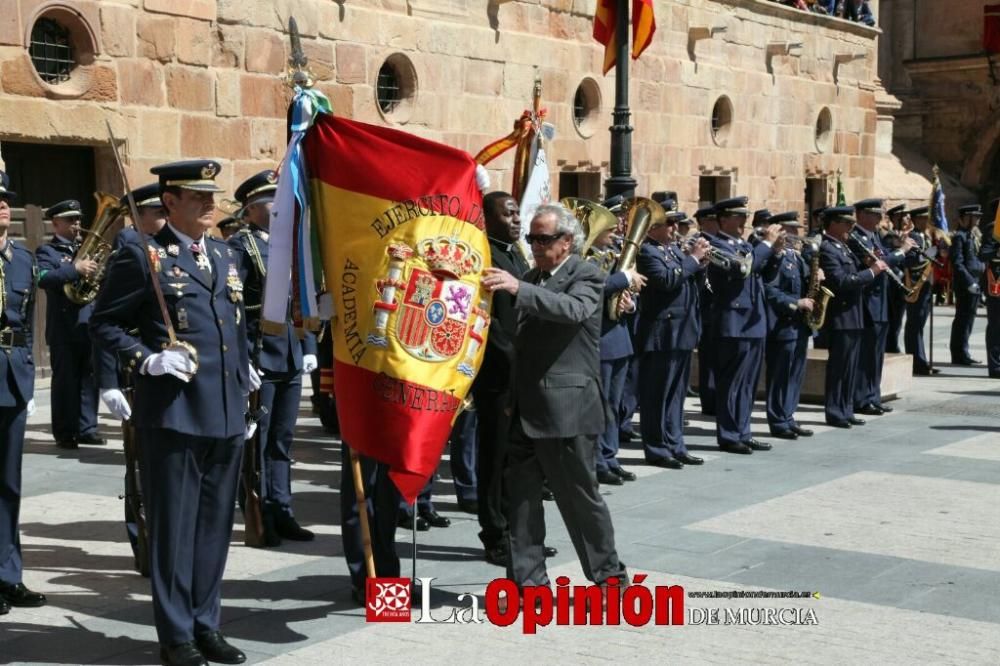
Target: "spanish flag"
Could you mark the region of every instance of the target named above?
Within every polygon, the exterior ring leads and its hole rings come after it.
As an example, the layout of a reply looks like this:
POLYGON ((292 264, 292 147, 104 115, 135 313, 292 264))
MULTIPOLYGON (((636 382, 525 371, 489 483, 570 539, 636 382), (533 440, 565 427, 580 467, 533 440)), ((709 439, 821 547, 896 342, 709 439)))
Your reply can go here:
MULTIPOLYGON (((618 47, 616 29, 620 0, 598 0, 594 21, 593 34, 594 39, 605 46, 603 73, 607 74, 616 64, 618 47)), ((656 29, 653 0, 632 0, 632 58, 637 59, 651 43, 656 29)))
POLYGON ((304 170, 308 175, 309 205, 325 282, 333 298, 334 386, 343 441, 360 453, 390 465, 390 475, 407 502, 412 502, 435 471, 455 418, 482 360, 490 310, 490 297, 480 285, 481 270, 490 265, 490 250, 484 228, 481 194, 475 182, 475 162, 468 153, 398 131, 323 114, 318 115, 303 139, 304 170))

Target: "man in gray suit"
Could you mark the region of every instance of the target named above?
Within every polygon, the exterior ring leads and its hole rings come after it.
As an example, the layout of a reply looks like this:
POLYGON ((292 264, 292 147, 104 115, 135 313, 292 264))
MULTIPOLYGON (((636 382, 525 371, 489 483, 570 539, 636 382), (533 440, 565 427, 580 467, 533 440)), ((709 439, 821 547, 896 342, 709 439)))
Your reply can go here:
POLYGON ((505 291, 515 296, 514 305, 519 318, 516 336, 511 405, 512 428, 504 480, 509 502, 508 516, 511 556, 507 575, 519 585, 549 585, 542 545, 545 532, 542 502, 542 480, 546 477, 588 580, 601 584, 614 576, 625 585, 626 569, 618 559, 609 511, 598 490, 596 474, 596 438, 605 428, 605 406, 601 398, 599 348, 605 277, 597 267, 582 260, 577 254, 585 238, 581 226, 572 213, 558 204, 538 207, 527 236, 536 265, 520 280, 500 268, 487 269, 482 284, 491 291, 505 291))

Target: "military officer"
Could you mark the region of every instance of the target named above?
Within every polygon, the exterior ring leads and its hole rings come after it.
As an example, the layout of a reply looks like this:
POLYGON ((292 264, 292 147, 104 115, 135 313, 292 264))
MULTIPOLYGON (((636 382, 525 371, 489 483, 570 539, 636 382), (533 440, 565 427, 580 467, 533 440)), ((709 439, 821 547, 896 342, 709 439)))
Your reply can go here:
POLYGON ((222 240, 228 240, 244 226, 240 219, 238 217, 230 215, 223 218, 216 224, 216 229, 222 240))
MULTIPOLYGON (((129 242, 138 242, 139 238, 136 226, 140 228, 146 236, 152 236, 159 232, 166 222, 166 216, 159 194, 159 183, 152 183, 136 189, 131 192, 140 219, 123 227, 115 237, 114 246, 116 251, 129 242)), ((118 204, 128 210, 129 206, 128 197, 123 195, 118 204)))
POLYGON ((983 213, 979 205, 967 205, 959 208, 958 228, 953 235, 950 256, 953 268, 953 291, 955 295, 955 316, 952 324, 950 340, 951 363, 959 365, 974 365, 982 362, 972 358, 969 352, 968 341, 972 331, 982 291, 981 283, 985 267, 979 256, 981 237, 978 225, 983 213))
POLYGON ((148 255, 139 244, 127 243, 111 262, 107 283, 98 296, 89 330, 96 340, 116 352, 120 363, 135 374, 134 418, 141 457, 141 477, 150 541, 153 608, 162 661, 167 664, 243 663, 246 655, 228 643, 219 630, 222 580, 232 528, 238 473, 247 427, 246 417, 249 392, 260 386, 260 379, 250 364, 238 257, 231 247, 205 234, 214 225, 217 161, 191 160, 154 167, 169 222, 149 242, 148 255), (156 279, 171 321, 163 322, 160 295, 152 286, 156 279))
POLYGON ((667 214, 665 223, 654 223, 648 230, 637 260, 637 271, 646 276, 647 284, 640 296, 641 305, 636 338, 637 351, 640 355, 640 402, 642 439, 646 463, 659 467, 680 469, 685 465, 700 465, 704 460, 688 453, 683 436, 683 404, 689 380, 691 354, 698 342, 701 331, 698 281, 705 268, 704 259, 711 244, 704 237, 694 240, 686 256, 675 243, 679 214, 667 214))
MULTIPOLYGON (((800 426, 794 418, 798 407, 805 370, 808 345, 811 331, 806 322, 806 313, 811 313, 816 304, 807 294, 810 279, 809 266, 799 251, 787 246, 780 258, 780 265, 772 278, 765 283, 765 292, 768 309, 768 332, 765 350, 766 368, 766 412, 770 433, 777 438, 794 440, 801 436, 812 436, 813 432, 800 426)), ((780 225, 787 236, 799 236, 802 227, 797 212, 791 211, 772 216, 769 222, 780 225)))
POLYGON ((772 214, 769 209, 765 208, 754 212, 751 224, 751 233, 747 240, 754 246, 760 242, 761 238, 759 230, 761 230, 768 225, 772 214))
MULTIPOLYGON (((699 272, 699 293, 701 332, 698 343, 698 392, 701 414, 715 417, 716 399, 714 364, 715 344, 712 318, 713 300, 713 292, 709 278, 709 270, 699 272)), ((693 215, 699 226, 698 237, 710 241, 719 232, 718 220, 713 206, 699 208, 693 215)))
MULTIPOLYGON (((867 415, 880 415, 892 411, 892 407, 882 402, 880 389, 889 319, 889 276, 886 272, 879 275, 862 289, 862 296, 865 318, 862 334, 858 373, 854 401, 854 412, 867 415)), ((889 271, 896 271, 903 265, 905 254, 913 245, 913 241, 907 237, 900 248, 890 251, 884 246, 878 232, 883 216, 884 200, 873 198, 854 203, 857 225, 849 234, 848 245, 864 267, 870 264, 872 255, 881 258, 887 265, 889 271)))
POLYGON ((979 257, 985 265, 985 297, 987 313, 987 325, 985 333, 985 339, 987 354, 988 373, 991 378, 1000 378, 1000 243, 994 236, 994 227, 997 209, 1000 199, 995 199, 989 204, 988 217, 982 218, 988 222, 982 229, 984 240, 979 257))
POLYGON ((0 615, 8 613, 12 607, 36 607, 46 604, 45 596, 27 589, 22 582, 22 561, 18 523, 21 496, 22 458, 27 416, 34 408, 33 393, 35 369, 32 357, 32 329, 36 273, 34 257, 28 250, 8 237, 11 220, 11 203, 17 194, 10 189, 10 179, 7 173, 0 171, 0 443, 0 565, 0 615))
POLYGON ((283 332, 276 334, 265 333, 261 324, 261 312, 268 264, 270 210, 277 188, 278 176, 274 170, 264 170, 245 180, 234 193, 241 206, 241 218, 247 224, 228 240, 228 245, 237 258, 238 276, 243 285, 246 328, 251 357, 263 380, 260 393, 261 416, 258 423, 260 447, 257 451, 261 488, 257 489, 261 500, 265 547, 279 546, 282 538, 306 542, 315 538, 312 532, 300 526, 294 515, 290 483, 291 451, 302 392, 302 377, 318 367, 315 336, 307 331, 298 338, 289 311, 283 332))
POLYGON ((76 449, 78 444, 104 444, 97 430, 97 387, 93 376, 91 346, 87 326, 93 308, 92 304, 78 305, 69 300, 64 291, 64 286, 81 278, 93 276, 100 268, 94 260, 75 256, 80 238, 81 208, 78 201, 66 200, 46 209, 45 218, 51 220, 54 234, 52 239, 35 250, 39 271, 39 286, 47 291, 46 323, 45 338, 49 347, 52 370, 51 395, 51 422, 54 439, 59 448, 76 449))
POLYGON ((846 245, 851 230, 855 223, 853 206, 828 207, 823 214, 825 230, 820 250, 820 266, 824 272, 825 284, 834 294, 828 304, 824 329, 828 330, 829 356, 825 381, 825 412, 827 424, 841 428, 863 425, 866 421, 855 417, 853 410, 863 329, 865 325, 863 288, 888 268, 884 261, 878 260, 866 269, 846 245))
MULTIPOLYGON (((886 347, 886 353, 902 353, 899 344, 899 335, 902 328, 905 311, 905 291, 894 281, 890 281, 888 288, 888 303, 889 317, 886 347)), ((886 214, 890 222, 890 229, 883 237, 883 245, 890 250, 899 249, 908 236, 908 216, 905 204, 900 204, 889 209, 886 214)))
POLYGON ((932 281, 933 263, 927 253, 933 245, 932 233, 929 229, 929 208, 924 206, 908 211, 915 228, 909 235, 915 242, 915 246, 907 252, 905 263, 906 285, 917 293, 912 300, 908 300, 906 306, 906 321, 904 331, 904 340, 905 352, 913 356, 913 374, 926 376, 939 373, 938 369, 930 367, 924 344, 924 331, 932 306, 932 281))
POLYGON ((767 324, 765 299, 762 276, 776 267, 775 251, 783 250, 780 225, 769 225, 762 231, 760 244, 753 248, 743 237, 748 216, 747 197, 739 197, 718 202, 715 207, 721 232, 709 241, 720 255, 728 259, 728 267, 712 263, 707 271, 714 295, 712 317, 716 339, 715 350, 717 443, 723 451, 742 454, 770 450, 771 445, 752 438, 751 415, 756 388, 763 358, 767 324))

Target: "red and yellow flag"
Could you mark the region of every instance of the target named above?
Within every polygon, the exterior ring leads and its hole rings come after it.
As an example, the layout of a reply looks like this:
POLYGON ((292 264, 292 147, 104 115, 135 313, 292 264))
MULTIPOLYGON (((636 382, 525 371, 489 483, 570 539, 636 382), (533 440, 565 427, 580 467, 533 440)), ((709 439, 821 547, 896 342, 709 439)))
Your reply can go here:
MULTIPOLYGON (((616 30, 619 0, 598 0, 594 20, 593 35, 594 39, 605 46, 603 73, 607 74, 616 64, 618 47, 616 30)), ((632 58, 637 59, 651 43, 656 27, 654 12, 654 0, 632 0, 632 58)))
POLYGON ((326 283, 334 299, 333 343, 335 395, 343 440, 358 452, 390 465, 390 476, 408 502, 412 502, 436 469, 456 414, 481 363, 488 326, 490 297, 480 285, 481 272, 490 262, 490 251, 483 225, 482 198, 475 181, 475 162, 468 153, 402 132, 321 114, 305 137, 304 150, 311 191, 310 198, 326 283))

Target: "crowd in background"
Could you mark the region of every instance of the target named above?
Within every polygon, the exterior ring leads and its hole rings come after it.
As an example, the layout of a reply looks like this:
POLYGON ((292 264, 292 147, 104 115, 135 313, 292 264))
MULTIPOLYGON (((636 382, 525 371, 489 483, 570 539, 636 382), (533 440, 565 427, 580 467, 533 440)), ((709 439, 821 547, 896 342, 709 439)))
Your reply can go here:
POLYGON ((773 0, 784 5, 794 7, 806 11, 832 16, 866 24, 871 27, 875 26, 876 22, 868 0, 773 0))

